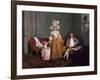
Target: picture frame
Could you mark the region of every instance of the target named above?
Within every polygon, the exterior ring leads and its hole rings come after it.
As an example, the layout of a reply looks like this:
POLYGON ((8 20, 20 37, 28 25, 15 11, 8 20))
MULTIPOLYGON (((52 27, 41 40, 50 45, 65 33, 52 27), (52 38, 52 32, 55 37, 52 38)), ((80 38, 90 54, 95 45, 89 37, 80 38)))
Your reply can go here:
POLYGON ((37 78, 54 77, 68 76, 91 75, 97 74, 97 6, 95 5, 89 5, 73 4, 55 3, 42 2, 24 1, 11 1, 11 78, 12 80, 17 79, 22 79, 37 78), (23 17, 23 11, 26 11, 24 10, 29 11, 45 12, 49 12, 60 13, 70 13, 83 14, 83 13, 91 15, 89 17, 89 27, 90 25, 89 32, 89 50, 89 65, 87 66, 71 67, 73 66, 67 67, 47 68, 42 68, 36 69, 38 68, 28 69, 24 69, 22 64, 22 58, 24 51, 23 49, 25 45, 24 42, 23 37, 24 33, 23 29, 23 24, 25 23, 23 17), (69 68, 69 72, 68 70, 69 68))

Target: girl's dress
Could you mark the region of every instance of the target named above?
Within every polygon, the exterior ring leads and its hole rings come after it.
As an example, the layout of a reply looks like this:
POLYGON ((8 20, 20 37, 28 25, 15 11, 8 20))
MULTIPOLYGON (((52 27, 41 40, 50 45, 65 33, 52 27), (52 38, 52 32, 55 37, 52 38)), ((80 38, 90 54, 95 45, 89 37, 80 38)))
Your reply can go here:
POLYGON ((45 45, 44 45, 41 52, 42 53, 41 58, 42 56, 42 60, 50 60, 50 47, 48 47, 45 45))

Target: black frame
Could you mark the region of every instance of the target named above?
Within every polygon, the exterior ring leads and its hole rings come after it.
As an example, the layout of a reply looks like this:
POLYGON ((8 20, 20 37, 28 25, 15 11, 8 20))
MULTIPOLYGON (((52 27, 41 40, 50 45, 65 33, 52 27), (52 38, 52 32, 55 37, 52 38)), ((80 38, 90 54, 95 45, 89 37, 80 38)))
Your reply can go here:
POLYGON ((11 78, 12 80, 19 79, 24 79, 33 78, 37 78, 52 77, 56 77, 67 76, 82 75, 88 75, 97 74, 97 6, 95 5, 85 5, 75 4, 71 4, 55 3, 39 2, 23 1, 11 1, 11 78), (17 48, 16 50, 17 46, 16 48, 17 44, 17 33, 16 28, 17 28, 16 24, 17 26, 16 22, 17 20, 16 21, 17 16, 16 18, 17 7, 16 9, 17 5, 30 5, 39 6, 43 6, 47 7, 45 6, 54 7, 62 7, 77 8, 90 9, 94 9, 94 39, 95 37, 94 42, 94 54, 95 52, 94 59, 94 71, 79 72, 67 73, 59 73, 47 74, 31 75, 22 75, 18 76, 17 73, 16 69, 17 70, 16 64, 17 62, 16 54, 17 56, 17 48))

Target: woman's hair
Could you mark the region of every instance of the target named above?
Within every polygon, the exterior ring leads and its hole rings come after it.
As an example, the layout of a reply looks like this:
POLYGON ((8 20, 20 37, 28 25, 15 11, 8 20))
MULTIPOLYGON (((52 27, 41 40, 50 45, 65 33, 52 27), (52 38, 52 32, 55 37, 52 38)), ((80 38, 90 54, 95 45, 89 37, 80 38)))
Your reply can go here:
POLYGON ((68 37, 66 38, 70 38, 70 34, 73 33, 73 37, 75 37, 75 33, 74 32, 70 32, 66 34, 65 38, 68 37))

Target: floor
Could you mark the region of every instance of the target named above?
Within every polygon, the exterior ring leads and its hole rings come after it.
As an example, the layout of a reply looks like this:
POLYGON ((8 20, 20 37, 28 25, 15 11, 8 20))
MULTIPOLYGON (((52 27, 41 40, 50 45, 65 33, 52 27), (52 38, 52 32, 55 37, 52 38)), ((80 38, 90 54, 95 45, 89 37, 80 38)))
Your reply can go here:
POLYGON ((54 67, 62 67, 77 66, 84 66, 89 65, 89 48, 88 47, 84 47, 83 49, 75 53, 70 55, 68 60, 67 60, 63 58, 59 59, 50 61, 43 61, 40 57, 40 55, 36 55, 36 53, 34 52, 31 54, 29 54, 23 55, 23 64, 22 65, 24 69, 31 68, 39 68, 54 67))

